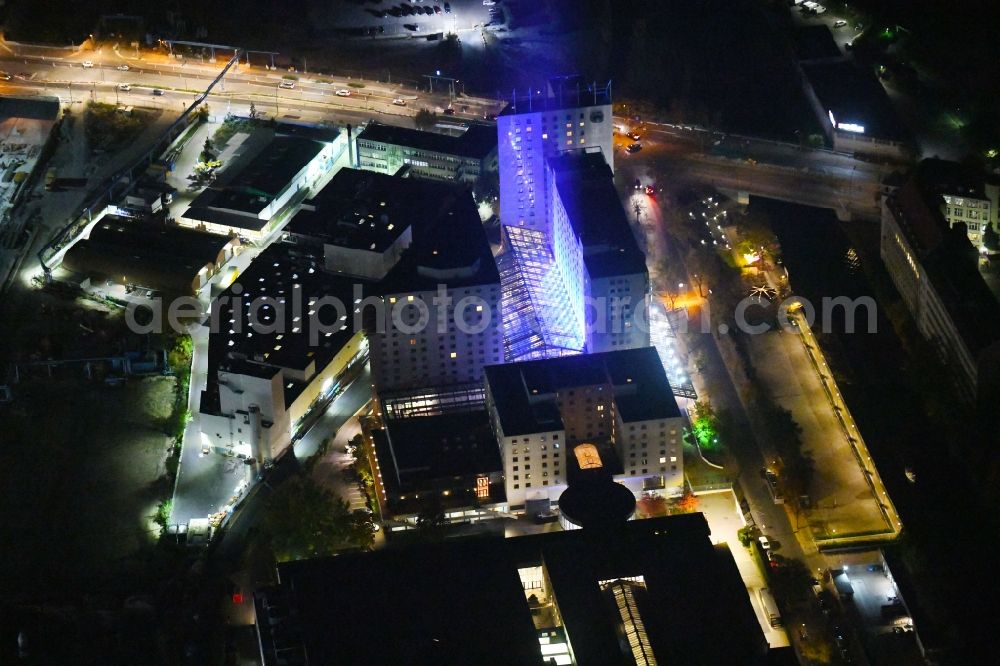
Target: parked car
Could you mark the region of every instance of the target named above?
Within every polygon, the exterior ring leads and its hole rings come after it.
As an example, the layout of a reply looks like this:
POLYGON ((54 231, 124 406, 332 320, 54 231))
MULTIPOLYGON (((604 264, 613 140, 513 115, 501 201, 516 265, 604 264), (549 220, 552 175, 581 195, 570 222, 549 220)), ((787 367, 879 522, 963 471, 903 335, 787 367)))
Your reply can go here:
POLYGON ((85 68, 93 68, 95 64, 91 61, 87 60, 82 62, 82 67, 85 68))
POLYGON ((435 14, 441 14, 442 12, 441 7, 437 5, 436 4, 433 8, 435 14))
POLYGON ((841 28, 847 26, 847 21, 845 20, 838 20, 833 24, 835 29, 836 28, 841 28))
POLYGON ((124 64, 117 66, 116 70, 123 71, 129 71, 130 67, 127 64, 124 64))
POLYGON ((451 8, 450 3, 446 2, 445 2, 443 6, 444 8, 444 12, 447 13, 451 13, 451 8))
POLYGON ((335 94, 338 96, 344 97, 348 97, 352 94, 350 90, 348 89, 338 89, 335 94))
POLYGON ((771 545, 767 537, 762 535, 758 539, 760 544, 762 548, 765 552, 771 550, 771 545))
POLYGON ((400 98, 399 98, 392 100, 392 104, 398 106, 406 106, 406 101, 400 98))

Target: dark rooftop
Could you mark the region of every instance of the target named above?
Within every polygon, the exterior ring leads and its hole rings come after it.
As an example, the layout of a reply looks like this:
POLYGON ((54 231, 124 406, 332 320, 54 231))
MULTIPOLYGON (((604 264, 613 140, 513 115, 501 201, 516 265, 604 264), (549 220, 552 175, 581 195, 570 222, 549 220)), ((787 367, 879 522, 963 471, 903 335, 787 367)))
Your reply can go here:
MULTIPOLYGON (((492 284, 499 284, 499 273, 472 193, 452 185, 455 198, 437 217, 413 219, 413 243, 380 283, 381 293, 386 294, 433 290, 440 284, 456 287, 492 284)), ((443 187, 442 184, 419 181, 423 187, 443 187)))
MULTIPOLYGON (((654 657, 661 663, 708 664, 766 664, 767 644, 729 548, 712 544, 707 523, 701 513, 629 522, 610 528, 553 532, 514 538, 479 537, 279 564, 279 587, 257 593, 258 611, 266 599, 284 600, 289 608, 288 619, 277 630, 281 635, 292 636, 313 663, 502 664, 543 664, 538 633, 555 629, 546 624, 536 629, 518 569, 541 566, 577 663, 582 666, 635 663, 628 641, 621 641, 624 619, 615 599, 615 586, 628 586, 636 604, 630 609, 643 623, 654 657)), ((265 655, 265 665, 277 663, 272 655, 265 655)), ((271 633, 265 622, 260 630, 271 633)))
POLYGON ((910 137, 901 124, 884 89, 872 72, 864 70, 848 61, 832 62, 813 62, 800 64, 824 111, 832 112, 837 123, 853 123, 865 127, 864 136, 897 141, 906 141, 910 137))
POLYGON ((831 59, 842 59, 844 56, 838 47, 828 26, 824 24, 804 25, 796 26, 792 34, 792 45, 796 56, 799 61, 807 61, 831 59))
MULTIPOLYGON (((318 155, 324 147, 324 142, 303 136, 280 134, 274 135, 270 141, 254 141, 240 147, 228 165, 223 167, 216 182, 195 198, 185 216, 198 220, 196 210, 209 208, 224 211, 232 211, 256 216, 267 207, 303 168, 318 155)), ((266 131, 258 129, 257 133, 266 131)))
POLYGON ((59 99, 55 97, 22 97, 6 95, 0 95, 0 120, 8 118, 20 118, 36 120, 54 121, 58 118, 60 107, 59 99))
POLYGON ((563 429, 555 404, 555 393, 563 389, 601 384, 611 384, 617 409, 623 421, 632 422, 680 416, 680 412, 655 348, 647 347, 594 354, 586 354, 500 365, 488 366, 484 369, 487 383, 497 409, 504 434, 508 436, 563 429))
MULTIPOLYGON (((352 310, 355 286, 366 296, 371 294, 371 284, 323 272, 323 259, 286 244, 276 243, 265 249, 220 297, 218 309, 219 331, 211 334, 209 342, 209 378, 215 378, 218 369, 271 378, 280 367, 303 370, 313 361, 317 370, 324 368, 357 331, 352 310), (315 319, 330 328, 335 328, 336 309, 324 305, 315 317, 310 315, 312 301, 325 297, 337 298, 347 310, 339 330, 316 331, 316 345, 310 344, 315 319), (258 298, 272 298, 276 304, 261 303, 256 319, 259 325, 256 330, 250 326, 249 307, 258 298), (237 314, 231 305, 236 297, 241 298, 244 306, 237 314), (300 294, 300 307, 295 304, 295 293, 300 294)), ((286 379, 285 401, 288 406, 306 386, 305 382, 286 379)), ((214 405, 212 396, 205 396, 204 405, 214 405)), ((209 391, 218 390, 211 381, 209 391)))
POLYGON ((445 215, 458 198, 467 193, 453 186, 419 180, 400 178, 365 170, 342 168, 317 195, 307 202, 286 226, 286 231, 337 246, 383 252, 408 228, 416 221, 435 219, 445 215))
POLYGON ((174 295, 189 295, 192 291, 192 284, 196 276, 203 268, 216 266, 224 260, 223 251, 230 240, 216 235, 170 225, 134 222, 106 216, 92 230, 88 238, 80 240, 70 248, 63 261, 66 268, 74 272, 117 278, 125 275, 131 284, 164 291, 174 295))
POLYGON ((497 146, 497 134, 495 126, 477 123, 471 123, 469 127, 462 135, 454 136, 372 122, 357 137, 359 141, 371 141, 476 159, 485 159, 497 146))
POLYGON ((973 357, 1000 339, 1000 306, 978 270, 978 255, 968 238, 965 224, 950 228, 942 212, 940 195, 926 189, 921 182, 922 174, 919 168, 917 174, 887 199, 886 204, 910 245, 914 250, 930 281, 973 357))
POLYGON ((984 175, 963 164, 957 162, 933 158, 929 158, 921 161, 917 167, 916 176, 922 188, 928 192, 936 194, 985 199, 985 180, 984 175))
MULTIPOLYGON (((501 473, 503 468, 498 447, 485 408, 480 408, 470 411, 440 415, 390 419, 385 422, 385 430, 374 431, 376 447, 383 482, 395 513, 408 512, 403 505, 392 497, 410 493, 448 490, 451 504, 467 506, 474 501, 474 484, 467 481, 472 477, 501 473)), ((504 501, 502 483, 491 486, 491 501, 504 501)))
POLYGON ((645 257, 637 244, 614 183, 611 170, 600 152, 566 151, 550 157, 548 163, 554 174, 556 188, 575 232, 582 244, 585 264, 591 278, 647 272, 645 257))

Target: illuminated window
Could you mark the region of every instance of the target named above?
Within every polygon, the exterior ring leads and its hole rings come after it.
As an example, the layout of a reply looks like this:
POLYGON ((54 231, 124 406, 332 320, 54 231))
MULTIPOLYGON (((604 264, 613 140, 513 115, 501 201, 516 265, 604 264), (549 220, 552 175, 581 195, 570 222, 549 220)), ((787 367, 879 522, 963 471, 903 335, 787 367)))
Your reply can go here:
POLYGON ((566 132, 566 136, 571 137, 573 134, 572 130, 570 130, 566 132))
POLYGON ((454 359, 457 358, 457 352, 451 352, 450 354, 450 358, 454 359))
POLYGON ((408 297, 407 295, 407 301, 411 302, 414 300, 414 296, 413 295, 409 295, 408 297))
POLYGON ((417 342, 416 338, 412 338, 408 341, 411 346, 415 346, 417 342))
POLYGON ((547 133, 543 133, 542 136, 543 139, 548 139, 548 135, 547 133))
POLYGON ((482 312, 483 308, 483 306, 481 305, 477 305, 476 307, 476 311, 478 312, 482 312))

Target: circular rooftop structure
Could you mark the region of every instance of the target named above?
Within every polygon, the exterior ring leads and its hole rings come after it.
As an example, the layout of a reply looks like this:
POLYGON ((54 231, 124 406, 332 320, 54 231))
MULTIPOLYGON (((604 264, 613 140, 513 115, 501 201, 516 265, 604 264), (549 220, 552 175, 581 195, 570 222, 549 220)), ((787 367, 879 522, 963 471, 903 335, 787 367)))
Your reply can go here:
POLYGON ((624 486, 608 478, 572 484, 562 493, 558 501, 560 512, 560 520, 564 529, 577 529, 583 527, 597 527, 621 524, 629 520, 634 514, 636 503, 633 493, 624 486))

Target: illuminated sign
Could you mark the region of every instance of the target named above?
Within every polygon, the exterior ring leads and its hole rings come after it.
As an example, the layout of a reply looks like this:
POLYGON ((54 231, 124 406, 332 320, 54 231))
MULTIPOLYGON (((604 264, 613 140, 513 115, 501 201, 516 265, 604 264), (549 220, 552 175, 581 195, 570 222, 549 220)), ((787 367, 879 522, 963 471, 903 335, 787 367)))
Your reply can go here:
POLYGON ((852 123, 839 123, 837 126, 838 129, 850 132, 863 134, 865 130, 864 126, 852 123))
POLYGON ((476 498, 488 498, 490 494, 489 483, 489 478, 485 476, 481 476, 476 478, 476 498))

